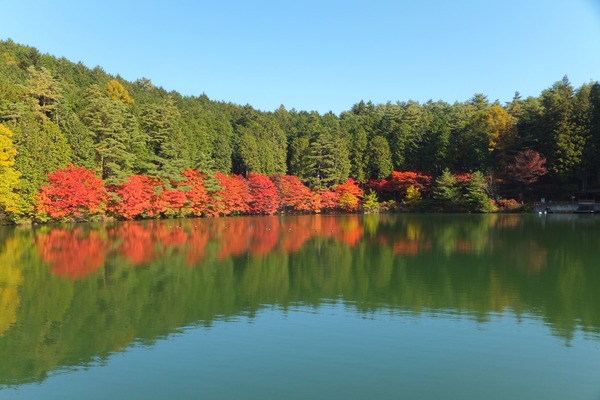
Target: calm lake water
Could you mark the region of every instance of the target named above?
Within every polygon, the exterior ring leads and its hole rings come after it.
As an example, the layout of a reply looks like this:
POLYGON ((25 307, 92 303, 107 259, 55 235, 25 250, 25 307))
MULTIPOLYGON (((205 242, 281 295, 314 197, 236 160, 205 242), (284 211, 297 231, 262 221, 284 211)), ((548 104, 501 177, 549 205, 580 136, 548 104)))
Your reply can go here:
POLYGON ((568 215, 350 215, 320 216, 251 217, 32 227, 0 228, 0 399, 515 399, 600 399, 600 217, 568 215))

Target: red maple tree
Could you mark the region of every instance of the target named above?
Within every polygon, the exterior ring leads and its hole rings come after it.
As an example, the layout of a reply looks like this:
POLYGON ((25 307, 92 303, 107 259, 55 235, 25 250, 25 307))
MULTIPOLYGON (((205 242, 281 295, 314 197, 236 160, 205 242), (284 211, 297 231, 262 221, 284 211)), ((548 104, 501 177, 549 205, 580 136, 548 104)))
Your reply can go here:
POLYGON ((72 163, 66 169, 60 169, 53 173, 48 174, 49 185, 41 188, 37 201, 37 212, 40 214, 46 214, 52 218, 56 219, 60 219, 69 217, 77 219, 85 218, 91 215, 103 213, 107 197, 103 181, 95 175, 94 171, 88 170, 84 167, 74 167, 72 163))
POLYGON ((250 197, 248 202, 249 208, 249 213, 254 214, 271 215, 277 212, 279 208, 279 197, 277 189, 269 177, 261 174, 249 173, 247 179, 250 197))
POLYGON ((288 175, 276 175, 271 178, 278 190, 281 204, 284 208, 294 210, 292 211, 305 212, 314 211, 313 194, 296 176, 288 175))
POLYGON ((142 175, 135 175, 128 178, 128 181, 112 189, 118 198, 109 205, 109 210, 118 216, 125 219, 132 219, 142 216, 152 218, 157 216, 167 209, 168 204, 165 198, 160 198, 164 188, 163 183, 157 179, 142 175))
POLYGON ((389 179, 370 181, 367 186, 383 196, 391 198, 400 199, 406 195, 407 190, 411 185, 418 189, 422 193, 428 193, 431 189, 431 176, 411 171, 392 171, 389 179))
POLYGON ((547 170, 545 167, 546 159, 537 152, 529 149, 520 152, 516 155, 513 163, 508 168, 509 172, 511 173, 514 180, 524 185, 529 185, 538 181, 540 177, 546 174, 547 170))
POLYGON ((358 209, 360 204, 360 200, 363 196, 363 192, 354 179, 350 178, 344 183, 338 185, 334 188, 334 192, 339 196, 337 207, 347 212, 352 212, 358 209))
POLYGON ((179 187, 184 190, 187 201, 187 208, 189 209, 188 213, 193 216, 199 217, 200 216, 207 211, 208 201, 209 203, 209 197, 204 185, 204 174, 197 170, 187 169, 181 174, 185 179, 185 181, 179 184, 179 187))
POLYGON ((331 211, 337 209, 340 198, 340 195, 336 192, 330 190, 326 190, 319 192, 319 196, 318 201, 320 209, 321 210, 331 211))
POLYGON ((237 214, 242 214, 247 212, 249 208, 247 203, 249 198, 247 183, 242 176, 238 175, 228 176, 219 172, 214 175, 222 189, 211 195, 209 209, 206 215, 213 216, 237 214))

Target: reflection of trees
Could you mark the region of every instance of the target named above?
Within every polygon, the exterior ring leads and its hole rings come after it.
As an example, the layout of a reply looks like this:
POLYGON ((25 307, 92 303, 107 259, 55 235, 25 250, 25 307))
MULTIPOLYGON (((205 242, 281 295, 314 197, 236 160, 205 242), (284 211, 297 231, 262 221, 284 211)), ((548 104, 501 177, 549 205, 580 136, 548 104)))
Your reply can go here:
POLYGON ((40 234, 37 239, 38 248, 41 258, 50 265, 54 274, 72 279, 76 279, 85 277, 94 272, 104 265, 105 257, 105 242, 100 236, 98 231, 83 232, 80 228, 69 231, 62 229, 55 229, 40 234))
POLYGON ((242 314, 251 315, 269 304, 285 308, 299 304, 318 306, 335 298, 364 313, 384 309, 399 313, 456 312, 484 321, 493 313, 532 314, 544 319, 556 334, 569 339, 577 329, 600 333, 600 290, 600 274, 595 261, 599 242, 596 220, 568 221, 539 219, 534 216, 495 215, 433 216, 424 215, 330 216, 295 216, 275 217, 152 221, 8 231, 0 232, 0 355, 22 354, 13 364, 0 363, 0 383, 43 379, 54 368, 99 360, 137 340, 147 344, 188 324, 210 325, 214 320, 242 314))
POLYGON ((19 287, 22 283, 23 277, 20 267, 22 250, 18 248, 18 241, 14 238, 10 238, 0 249, 0 338, 17 320, 17 311, 20 304, 19 287))

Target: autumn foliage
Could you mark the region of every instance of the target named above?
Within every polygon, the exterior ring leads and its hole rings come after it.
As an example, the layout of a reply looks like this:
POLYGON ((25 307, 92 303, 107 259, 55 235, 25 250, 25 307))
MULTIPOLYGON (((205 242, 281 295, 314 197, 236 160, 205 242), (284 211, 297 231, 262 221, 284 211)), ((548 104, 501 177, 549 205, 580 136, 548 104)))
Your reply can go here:
POLYGON ((95 272, 104 265, 106 250, 106 244, 98 232, 92 231, 86 234, 80 230, 69 231, 61 229, 55 229, 48 233, 44 233, 39 236, 37 240, 37 247, 42 260, 49 264, 53 274, 54 274, 74 280, 83 278, 95 272))
POLYGON ((256 174, 250 173, 247 178, 250 198, 248 203, 249 207, 249 213, 254 214, 271 215, 277 212, 279 205, 279 195, 276 187, 268 177, 260 174, 256 174))
MULTIPOLYGON (((102 216, 107 210, 107 216, 126 220, 168 217, 214 217, 236 215, 273 215, 279 211, 316 213, 341 211, 352 213, 361 209, 365 197, 363 190, 355 180, 351 178, 331 188, 313 192, 301 182, 298 177, 287 175, 275 175, 271 177, 251 172, 246 178, 240 175, 228 175, 218 172, 214 176, 215 183, 209 191, 207 176, 197 170, 187 169, 181 173, 181 179, 166 182, 159 179, 143 175, 130 176, 125 182, 105 189, 101 180, 91 171, 73 165, 49 175, 50 185, 43 187, 38 195, 37 210, 39 219, 84 219, 90 216, 102 216)), ((431 176, 409 171, 393 171, 388 179, 368 182, 367 186, 372 193, 376 192, 375 203, 379 197, 390 200, 398 199, 409 208, 432 194, 431 176)), ((544 160, 536 153, 532 155, 525 152, 517 156, 513 170, 516 178, 524 182, 533 182, 546 171, 543 165, 544 160)), ((470 184, 473 173, 453 174, 454 182, 464 186, 470 184)))
POLYGON ((427 193, 431 191, 431 176, 411 171, 393 171, 388 179, 369 182, 367 186, 379 193, 384 197, 395 199, 400 199, 405 198, 408 188, 412 186, 417 189, 422 193, 427 193))
POLYGON ((212 206, 208 215, 211 216, 223 216, 235 214, 242 214, 247 212, 249 208, 248 206, 249 194, 246 182, 240 175, 236 175, 228 176, 222 173, 218 172, 215 176, 219 184, 222 189, 212 195, 212 206))
POLYGON ((306 212, 315 211, 314 206, 314 195, 297 177, 290 175, 277 175, 271 178, 277 188, 279 193, 281 206, 285 209, 287 209, 299 212, 306 212))
POLYGON ((164 185, 157 179, 141 175, 136 175, 131 177, 124 183, 112 189, 118 198, 110 204, 109 210, 121 217, 130 220, 140 217, 154 218, 167 209, 168 201, 168 196, 160 196, 164 190, 164 185))
POLYGON ((94 172, 83 167, 75 167, 71 164, 70 166, 64 169, 60 169, 55 172, 48 175, 49 185, 41 188, 37 201, 37 212, 41 215, 45 214, 54 219, 62 219, 66 218, 81 219, 102 213, 106 203, 106 193, 102 180, 96 176, 94 172))
POLYGON ((514 180, 522 184, 527 185, 535 183, 539 178, 547 173, 547 169, 545 167, 546 159, 537 152, 532 150, 523 150, 515 156, 514 161, 508 168, 514 180))
POLYGON ((189 215, 198 217, 203 215, 207 210, 209 202, 209 197, 204 185, 204 177, 202 173, 197 170, 188 169, 184 171, 182 175, 185 179, 185 181, 179 184, 180 188, 184 190, 185 195, 187 202, 188 213, 189 215))
POLYGON ((334 192, 339 196, 338 203, 338 208, 347 212, 352 212, 358 210, 360 204, 360 200, 363 196, 363 192, 357 184, 355 180, 350 177, 345 183, 337 185, 334 189, 334 192))

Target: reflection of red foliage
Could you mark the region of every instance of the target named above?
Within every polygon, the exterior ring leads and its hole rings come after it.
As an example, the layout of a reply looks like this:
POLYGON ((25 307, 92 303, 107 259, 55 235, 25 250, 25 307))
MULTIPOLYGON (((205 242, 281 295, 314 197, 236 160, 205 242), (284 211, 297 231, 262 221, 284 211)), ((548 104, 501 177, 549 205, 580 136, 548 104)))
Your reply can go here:
POLYGON ((400 254, 405 255, 416 255, 419 251, 419 247, 418 242, 414 241, 406 240, 398 240, 393 245, 393 253, 395 256, 400 254))
POLYGON ((338 219, 333 217, 327 216, 316 215, 313 221, 312 230, 316 236, 323 237, 329 237, 333 238, 337 235, 339 228, 338 219))
POLYGON ((538 243, 533 240, 530 240, 527 249, 529 251, 525 252, 528 254, 527 261, 527 265, 530 271, 539 272, 547 267, 548 263, 548 252, 546 248, 541 248, 538 243))
POLYGON ((311 223, 314 219, 302 218, 300 219, 294 219, 291 221, 286 221, 281 228, 282 235, 281 236, 280 248, 287 253, 291 253, 299 251, 305 243, 313 237, 314 233, 311 228, 311 223))
POLYGON ((97 232, 93 231, 86 235, 78 230, 70 232, 66 230, 59 229, 55 229, 46 234, 38 236, 37 247, 43 261, 49 263, 53 274, 69 278, 73 280, 84 278, 93 273, 104 264, 106 243, 97 232))
POLYGON ((206 247, 210 237, 207 229, 206 229, 204 223, 191 228, 189 240, 188 241, 185 256, 186 265, 190 267, 194 267, 200 264, 204 259, 206 247))
POLYGON ((340 225, 340 229, 337 237, 339 241, 348 245, 352 247, 359 242, 363 235, 363 228, 359 221, 358 216, 353 216, 348 219, 344 219, 340 225))
POLYGON ((266 254, 273 250, 277 244, 279 237, 279 227, 280 229, 279 220, 275 217, 266 217, 253 220, 252 232, 250 246, 249 250, 252 255, 261 255, 266 254))
POLYGON ((179 226, 175 226, 165 231, 161 232, 160 240, 163 245, 167 247, 175 247, 182 246, 186 244, 188 240, 188 236, 186 232, 179 226))
POLYGON ((267 176, 259 174, 250 173, 247 178, 250 197, 249 204, 249 213, 256 214, 271 215, 277 212, 279 205, 279 197, 277 189, 271 180, 267 176))
POLYGON ((58 219, 66 217, 80 218, 90 214, 96 214, 101 212, 106 201, 106 194, 103 182, 100 178, 96 177, 93 171, 88 170, 84 167, 74 167, 72 163, 70 166, 64 169, 60 169, 53 173, 48 174, 49 185, 40 188, 40 194, 38 198, 37 207, 39 213, 46 213, 52 218, 58 219))
POLYGON ((220 231, 221 235, 220 237, 222 244, 222 246, 218 254, 218 259, 223 259, 232 256, 238 256, 245 253, 249 248, 251 231, 249 227, 249 219, 245 218, 231 218, 223 221, 223 225, 220 231))
POLYGON ((456 251, 460 253, 471 253, 473 250, 473 245, 472 241, 468 240, 457 240, 455 245, 456 247, 456 251))
POLYGON ((146 265, 153 261, 158 255, 153 237, 152 232, 149 228, 141 224, 135 223, 126 223, 119 226, 115 233, 117 238, 122 239, 122 243, 118 249, 118 253, 124 257, 132 264, 136 266, 146 265))

